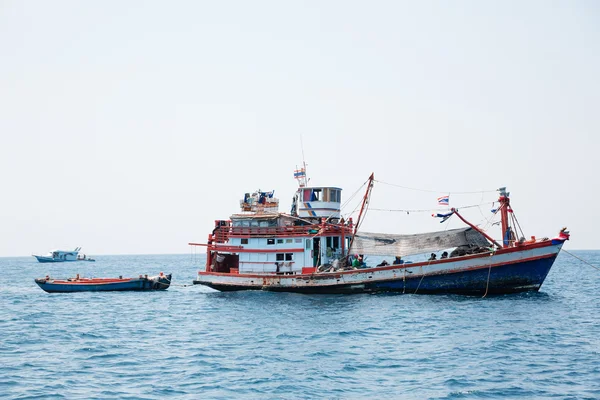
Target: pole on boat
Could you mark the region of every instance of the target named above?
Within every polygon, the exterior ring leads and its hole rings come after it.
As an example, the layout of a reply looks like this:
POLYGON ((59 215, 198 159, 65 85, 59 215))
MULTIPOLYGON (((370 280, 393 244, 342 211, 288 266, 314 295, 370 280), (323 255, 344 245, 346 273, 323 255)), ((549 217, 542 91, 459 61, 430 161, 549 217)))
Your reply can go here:
POLYGON ((456 215, 466 224, 475 230, 480 233, 487 239, 499 248, 503 247, 496 241, 479 228, 468 221, 463 217, 459 214, 458 210, 454 208, 452 208, 452 212, 456 215))
POLYGON ((499 201, 501 205, 499 210, 501 214, 502 236, 503 247, 509 247, 511 244, 511 239, 513 239, 509 233, 509 228, 508 214, 510 207, 510 203, 509 194, 511 193, 506 192, 506 188, 504 187, 497 189, 500 193, 499 201))
POLYGON ((367 189, 364 196, 359 214, 355 225, 350 244, 348 248, 348 253, 350 254, 355 237, 360 224, 363 213, 368 204, 370 197, 371 192, 374 182, 374 173, 372 173, 369 178, 368 182, 367 189))

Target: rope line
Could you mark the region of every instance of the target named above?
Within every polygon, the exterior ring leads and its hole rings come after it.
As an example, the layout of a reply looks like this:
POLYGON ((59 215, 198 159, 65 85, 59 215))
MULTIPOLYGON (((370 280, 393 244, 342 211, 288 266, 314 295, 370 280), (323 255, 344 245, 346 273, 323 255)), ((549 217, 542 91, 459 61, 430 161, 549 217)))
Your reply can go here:
POLYGON ((389 183, 378 180, 375 180, 375 182, 404 189, 417 191, 433 193, 456 194, 467 194, 492 193, 498 191, 496 190, 484 190, 472 191, 456 192, 436 190, 432 190, 415 188, 394 184, 389 183))
MULTIPOLYGON (((424 277, 425 277, 425 274, 423 266, 420 267, 421 273, 422 273, 421 278, 417 287, 413 294, 416 294, 418 290, 419 289, 424 277)), ((445 225, 444 232, 448 229, 449 224, 449 220, 448 220, 445 225)), ((433 260, 428 260, 428 262, 427 266, 430 266, 433 260)))
POLYGON ((345 208, 352 200, 363 188, 368 182, 368 180, 367 180, 342 204, 340 208, 345 208))
MULTIPOLYGON (((374 208, 370 208, 370 210, 374 211, 397 212, 411 212, 415 213, 420 212, 447 212, 450 210, 448 209, 392 209, 386 209, 374 208)), ((484 205, 492 204, 495 202, 486 202, 481 204, 452 207, 458 210, 459 209, 466 209, 471 208, 480 207, 484 205)))
MULTIPOLYGON (((423 279, 425 275, 425 274, 422 267, 421 266, 422 275, 418 285, 416 289, 413 294, 416 294, 418 290, 419 289, 423 279)), ((428 267, 430 264, 429 262, 428 267)))
POLYGON ((600 268, 599 268, 588 262, 575 255, 564 249, 562 249, 562 251, 568 254, 586 264, 600 271, 600 268))
POLYGON ((486 290, 482 298, 484 298, 487 296, 489 287, 489 283, 490 279, 492 262, 491 263, 491 258, 494 254, 494 252, 491 252, 490 255, 490 262, 488 272, 488 274, 486 286, 486 290))

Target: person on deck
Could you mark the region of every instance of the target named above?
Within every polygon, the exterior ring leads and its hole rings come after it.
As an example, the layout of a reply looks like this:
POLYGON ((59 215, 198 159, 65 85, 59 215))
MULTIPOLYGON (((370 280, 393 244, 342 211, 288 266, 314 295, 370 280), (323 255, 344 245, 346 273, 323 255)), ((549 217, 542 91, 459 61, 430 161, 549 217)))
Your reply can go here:
POLYGON ((353 260, 352 263, 352 267, 355 268, 360 268, 361 264, 361 260, 358 255, 355 255, 353 260))
POLYGON ((399 265, 404 263, 400 256, 395 256, 395 258, 393 262, 393 265, 399 265))
POLYGON ((431 255, 429 259, 428 260, 428 261, 432 261, 437 259, 437 257, 435 253, 431 253, 431 255))
POLYGON ((359 257, 360 267, 362 268, 366 268, 366 262, 364 262, 364 256, 363 254, 359 254, 359 255, 358 259, 359 257))
POLYGON ((444 251, 441 256, 441 259, 444 259, 448 258, 448 252, 444 251))

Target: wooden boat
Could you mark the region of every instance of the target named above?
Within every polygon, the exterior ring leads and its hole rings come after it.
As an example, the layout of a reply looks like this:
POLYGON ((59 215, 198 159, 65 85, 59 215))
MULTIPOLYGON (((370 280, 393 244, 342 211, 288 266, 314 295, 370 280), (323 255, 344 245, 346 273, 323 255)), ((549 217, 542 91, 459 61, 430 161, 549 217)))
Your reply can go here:
POLYGON ((481 228, 470 223, 455 208, 440 216, 447 219, 454 215, 466 224, 465 228, 411 235, 401 235, 359 232, 358 228, 368 205, 374 180, 371 174, 356 225, 351 218, 345 222, 340 213, 341 189, 334 187, 308 187, 304 168, 294 174, 299 181, 304 178, 294 198, 290 215, 275 211, 278 201, 269 193, 259 192, 246 195, 241 202, 242 213, 232 215, 229 220, 217 221, 206 243, 188 243, 193 246, 206 246, 207 260, 204 270, 199 271, 194 284, 200 284, 222 291, 257 290, 308 293, 356 293, 390 291, 404 293, 450 293, 474 295, 500 294, 539 290, 569 234, 565 227, 554 239, 545 238, 517 239, 515 233, 519 227, 511 207, 509 195, 505 188, 500 188, 499 205, 493 216, 500 216, 502 238, 499 243, 481 228), (394 265, 365 265, 357 255, 387 256, 399 260, 406 256, 438 252, 449 249, 444 258, 404 264, 400 261, 394 265))
POLYGON ((83 278, 78 275, 74 278, 63 280, 54 279, 48 276, 44 278, 34 279, 38 286, 48 293, 56 293, 90 291, 136 291, 165 290, 170 286, 172 274, 165 275, 161 272, 158 276, 150 277, 147 275, 141 275, 137 278, 125 278, 121 277, 115 278, 83 278))

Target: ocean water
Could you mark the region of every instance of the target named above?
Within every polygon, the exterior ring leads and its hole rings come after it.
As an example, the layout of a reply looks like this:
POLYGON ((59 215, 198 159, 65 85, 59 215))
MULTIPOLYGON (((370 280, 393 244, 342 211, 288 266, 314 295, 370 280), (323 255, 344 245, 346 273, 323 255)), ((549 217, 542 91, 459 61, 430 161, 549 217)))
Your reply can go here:
MULTIPOLYGON (((513 398, 600 399, 600 272, 562 252, 540 292, 484 298, 441 295, 362 294, 358 295, 307 295, 260 292, 221 293, 190 284, 204 259, 194 260, 188 255, 98 256, 95 263, 38 264, 34 258, 0 258, 0 270, 5 281, 0 285, 0 398, 5 399, 233 399, 502 399, 513 398), (173 286, 165 292, 146 292, 47 294, 35 285, 34 278, 49 274, 54 277, 87 276, 135 276, 145 273, 153 275, 159 272, 173 273, 173 286)), ((573 253, 600 267, 600 251, 578 251, 573 253)))

